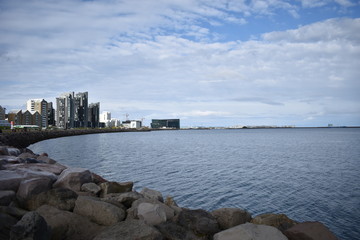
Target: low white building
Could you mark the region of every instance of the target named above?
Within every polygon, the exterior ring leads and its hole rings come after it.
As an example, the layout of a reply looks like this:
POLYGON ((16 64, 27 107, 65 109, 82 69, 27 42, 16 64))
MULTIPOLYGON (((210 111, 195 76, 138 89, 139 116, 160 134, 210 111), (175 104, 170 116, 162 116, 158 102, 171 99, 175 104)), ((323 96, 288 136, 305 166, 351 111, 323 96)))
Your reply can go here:
POLYGON ((122 122, 122 126, 125 128, 138 129, 142 127, 142 124, 140 120, 127 120, 122 122))

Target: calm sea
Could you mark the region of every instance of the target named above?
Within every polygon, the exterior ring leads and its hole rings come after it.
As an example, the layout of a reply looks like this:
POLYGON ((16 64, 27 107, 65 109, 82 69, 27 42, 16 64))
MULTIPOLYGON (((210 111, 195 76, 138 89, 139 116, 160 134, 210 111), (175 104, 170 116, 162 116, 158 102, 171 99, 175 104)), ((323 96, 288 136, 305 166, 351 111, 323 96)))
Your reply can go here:
POLYGON ((186 130, 98 134, 59 138, 37 143, 29 147, 36 153, 47 152, 49 156, 65 165, 87 168, 110 180, 119 181, 134 181, 136 191, 145 187, 152 188, 162 192, 164 196, 171 195, 183 207, 211 210, 223 207, 236 207, 246 209, 254 215, 271 212, 282 213, 297 221, 320 221, 327 225, 340 239, 349 240, 360 239, 360 129, 340 128, 328 129, 250 129, 228 130, 186 130))

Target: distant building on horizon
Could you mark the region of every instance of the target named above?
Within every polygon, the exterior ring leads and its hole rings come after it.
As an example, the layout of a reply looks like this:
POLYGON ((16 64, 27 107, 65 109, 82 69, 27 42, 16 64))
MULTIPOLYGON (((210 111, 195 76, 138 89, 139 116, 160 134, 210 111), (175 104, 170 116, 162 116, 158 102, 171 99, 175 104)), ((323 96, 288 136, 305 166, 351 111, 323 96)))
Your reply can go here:
MULTIPOLYGON (((48 113, 47 109, 48 105, 47 101, 43 99, 29 99, 26 104, 28 112, 33 112, 37 111, 41 116, 41 123, 40 127, 45 128, 49 127, 48 126, 48 113)), ((37 125, 39 124, 35 124, 33 125, 37 125)))
POLYGON ((77 128, 81 127, 81 128, 89 126, 88 125, 88 92, 82 92, 84 93, 78 92, 74 97, 74 127, 77 128))
POLYGON ((138 129, 142 127, 142 122, 139 120, 127 120, 122 122, 122 126, 125 128, 138 129))
POLYGON ((100 118, 99 120, 100 114, 100 102, 96 102, 98 103, 91 103, 88 108, 88 127, 95 128, 99 127, 100 125, 100 118))
POLYGON ((159 129, 163 128, 168 129, 180 129, 180 119, 152 119, 151 128, 155 129, 159 129))
POLYGON ((70 93, 65 93, 61 94, 57 99, 56 97, 56 106, 57 104, 56 113, 56 126, 59 128, 67 129, 69 128, 73 128, 74 126, 74 114, 75 116, 74 107, 74 92, 68 92, 70 93))
POLYGON ((39 127, 43 126, 42 125, 42 118, 41 114, 37 111, 21 110, 13 110, 8 113, 8 122, 13 122, 14 125, 36 125, 39 127))
POLYGON ((0 104, 0 120, 5 120, 5 110, 7 109, 3 108, 0 104))

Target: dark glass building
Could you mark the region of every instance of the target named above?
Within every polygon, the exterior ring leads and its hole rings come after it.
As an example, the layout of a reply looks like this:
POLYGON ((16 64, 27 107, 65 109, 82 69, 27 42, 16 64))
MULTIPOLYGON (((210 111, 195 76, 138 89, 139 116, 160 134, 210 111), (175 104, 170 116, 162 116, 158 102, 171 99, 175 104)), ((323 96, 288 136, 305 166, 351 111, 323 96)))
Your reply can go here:
POLYGON ((162 128, 179 129, 180 129, 180 120, 178 119, 152 119, 151 128, 155 129, 162 128))

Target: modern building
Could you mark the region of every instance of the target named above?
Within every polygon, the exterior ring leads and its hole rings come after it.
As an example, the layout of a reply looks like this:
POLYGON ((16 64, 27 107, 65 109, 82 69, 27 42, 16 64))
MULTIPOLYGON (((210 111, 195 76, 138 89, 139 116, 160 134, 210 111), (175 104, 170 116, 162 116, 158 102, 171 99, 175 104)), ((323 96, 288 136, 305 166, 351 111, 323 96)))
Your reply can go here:
POLYGON ((100 114, 99 119, 100 123, 101 123, 106 127, 112 127, 111 124, 111 113, 107 111, 104 111, 100 114))
POLYGON ((33 111, 25 110, 24 111, 20 110, 15 110, 8 113, 8 120, 9 122, 13 122, 14 125, 35 125, 39 127, 43 126, 42 125, 42 118, 41 114, 37 111, 33 111))
POLYGON ((122 124, 123 127, 126 128, 138 129, 142 127, 142 122, 139 120, 125 120, 127 121, 123 121, 122 124))
POLYGON ((91 103, 88 108, 88 127, 95 128, 99 127, 100 123, 99 119, 100 115, 100 102, 96 102, 98 103, 91 103))
POLYGON ((53 107, 53 103, 52 102, 48 102, 47 107, 47 114, 48 122, 48 126, 55 126, 55 111, 53 107))
POLYGON ((180 129, 180 120, 178 119, 152 119, 151 128, 156 129, 162 129, 160 128, 169 129, 180 129))
POLYGON ((74 127, 76 128, 83 127, 87 127, 88 123, 88 92, 86 92, 80 93, 82 92, 78 93, 74 96, 74 127))
POLYGON ((5 120, 5 111, 6 109, 0 105, 0 120, 5 120))
POLYGON ((48 120, 47 101, 43 99, 29 99, 27 102, 27 110, 31 112, 37 111, 41 116, 41 125, 39 125, 43 128, 47 128, 48 126, 48 120))
POLYGON ((56 98, 56 103, 57 107, 56 112, 56 126, 60 128, 66 129, 75 127, 74 126, 74 97, 74 92, 70 92, 68 93, 64 93, 59 96, 61 97, 56 98))

